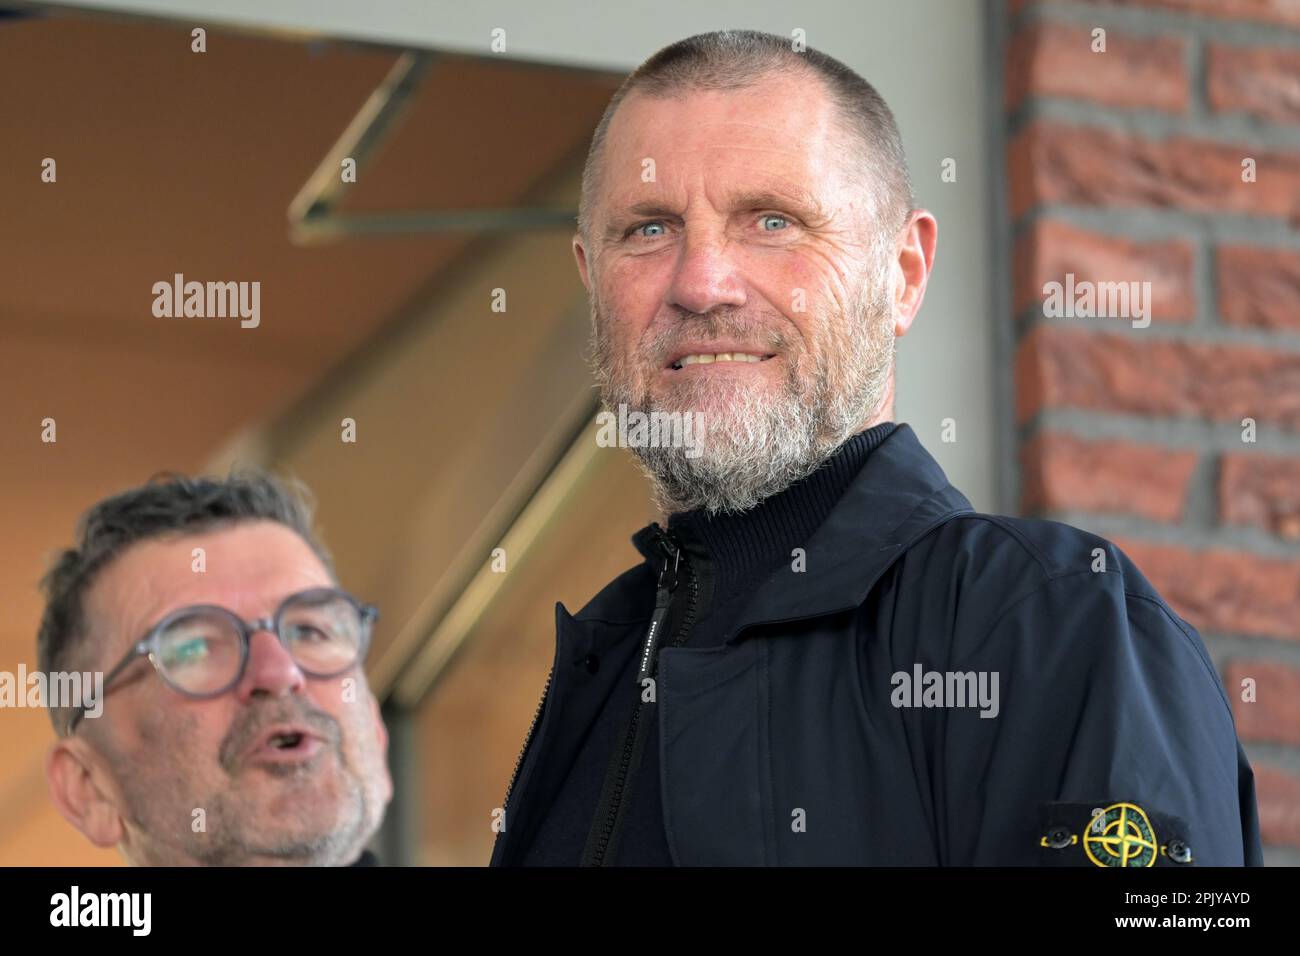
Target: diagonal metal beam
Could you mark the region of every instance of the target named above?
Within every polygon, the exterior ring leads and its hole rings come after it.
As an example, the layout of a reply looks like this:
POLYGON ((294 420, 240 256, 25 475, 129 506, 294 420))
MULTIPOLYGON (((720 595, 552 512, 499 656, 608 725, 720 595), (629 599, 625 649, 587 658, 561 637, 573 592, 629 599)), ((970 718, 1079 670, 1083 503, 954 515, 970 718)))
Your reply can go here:
MULTIPOLYGON (((400 664, 375 675, 384 690, 391 690, 391 703, 398 707, 417 708, 446 671, 448 665, 508 588, 507 575, 493 572, 488 562, 480 560, 472 577, 450 593, 445 589, 434 613, 418 616, 409 626, 412 639, 394 643, 402 653, 400 664)), ((595 408, 594 395, 582 395, 566 417, 572 438, 541 484, 497 540, 516 569, 522 565, 534 549, 542 543, 558 514, 582 494, 589 479, 596 473, 600 461, 598 444, 592 439, 595 408), (571 428, 574 421, 581 421, 581 429, 571 428)))
POLYGON ((571 229, 575 227, 576 211, 563 209, 519 208, 439 210, 347 215, 334 212, 345 191, 340 169, 345 158, 354 160, 358 173, 390 134, 427 73, 435 54, 408 50, 401 55, 291 201, 288 211, 291 240, 299 244, 341 240, 349 237, 440 232, 478 232, 571 229))

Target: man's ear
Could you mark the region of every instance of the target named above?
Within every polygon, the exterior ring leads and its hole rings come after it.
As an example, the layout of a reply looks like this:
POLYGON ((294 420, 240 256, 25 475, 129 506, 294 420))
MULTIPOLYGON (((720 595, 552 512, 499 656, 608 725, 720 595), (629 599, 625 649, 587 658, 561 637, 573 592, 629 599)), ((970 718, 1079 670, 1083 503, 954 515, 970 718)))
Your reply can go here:
POLYGON ((932 271, 937 243, 937 222, 934 216, 926 210, 914 210, 899 239, 895 269, 894 303, 895 335, 902 336, 907 332, 921 306, 929 276, 932 271))
POLYGON ((580 233, 575 233, 572 240, 572 246, 579 273, 584 286, 589 294, 591 291, 591 283, 586 250, 580 233))
POLYGON ((54 743, 46 756, 45 765, 49 794, 60 814, 96 846, 107 848, 117 846, 125 834, 125 828, 116 803, 109 791, 109 783, 96 763, 94 756, 83 740, 61 739, 54 743))

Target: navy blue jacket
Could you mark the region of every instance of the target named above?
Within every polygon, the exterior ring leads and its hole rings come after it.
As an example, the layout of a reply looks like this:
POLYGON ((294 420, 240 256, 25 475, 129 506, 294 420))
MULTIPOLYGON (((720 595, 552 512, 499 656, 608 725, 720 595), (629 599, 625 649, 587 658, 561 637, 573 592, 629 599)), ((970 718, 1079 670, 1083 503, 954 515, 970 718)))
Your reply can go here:
MULTIPOLYGON (((1120 548, 1100 537, 1057 522, 976 513, 904 423, 879 445, 806 547, 806 555, 781 565, 733 623, 720 647, 662 647, 656 689, 663 822, 673 860, 680 865, 1260 865, 1262 861, 1253 780, 1222 684, 1197 632, 1170 609, 1120 548)), ((637 654, 652 614, 657 571, 649 560, 619 576, 574 617, 557 604, 557 653, 547 692, 510 790, 491 864, 518 864, 559 788, 558 767, 567 766, 580 742, 547 730, 577 722, 570 664, 590 655, 637 654)))

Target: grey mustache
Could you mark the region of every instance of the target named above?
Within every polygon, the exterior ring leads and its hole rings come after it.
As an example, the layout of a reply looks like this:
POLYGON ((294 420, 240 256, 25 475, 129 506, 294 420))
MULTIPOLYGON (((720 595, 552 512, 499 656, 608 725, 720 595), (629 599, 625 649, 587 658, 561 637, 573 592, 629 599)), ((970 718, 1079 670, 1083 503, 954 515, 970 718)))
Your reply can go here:
POLYGON ((232 768, 250 744, 269 728, 281 724, 296 724, 308 727, 330 743, 337 746, 341 738, 341 730, 336 720, 322 711, 301 709, 291 710, 280 708, 272 712, 260 712, 237 720, 225 737, 219 751, 219 759, 222 766, 228 770, 232 768))

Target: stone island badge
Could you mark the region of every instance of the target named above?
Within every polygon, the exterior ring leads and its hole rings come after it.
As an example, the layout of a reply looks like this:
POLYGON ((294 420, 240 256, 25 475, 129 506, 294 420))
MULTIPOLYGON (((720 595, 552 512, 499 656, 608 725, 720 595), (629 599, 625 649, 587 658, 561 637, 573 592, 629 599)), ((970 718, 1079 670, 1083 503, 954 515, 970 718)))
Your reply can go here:
POLYGON ((1058 803, 1042 804, 1042 829, 1039 840, 1044 863, 1051 865, 1094 865, 1100 867, 1149 867, 1157 865, 1187 865, 1193 862, 1185 822, 1179 818, 1150 811, 1133 802, 1101 803, 1091 805, 1058 803))
POLYGON ((1153 866, 1158 854, 1158 849, 1149 818, 1140 807, 1129 803, 1118 803, 1105 808, 1093 817, 1083 834, 1084 850, 1090 860, 1099 867, 1153 866))

